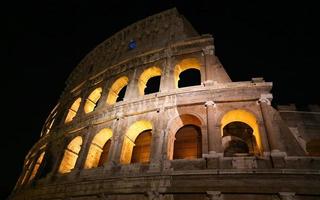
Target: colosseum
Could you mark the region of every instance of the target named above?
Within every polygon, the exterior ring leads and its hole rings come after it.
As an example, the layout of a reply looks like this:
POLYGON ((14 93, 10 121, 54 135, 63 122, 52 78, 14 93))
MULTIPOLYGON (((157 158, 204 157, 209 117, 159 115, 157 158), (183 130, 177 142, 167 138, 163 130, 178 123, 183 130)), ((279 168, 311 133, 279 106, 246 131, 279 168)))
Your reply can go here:
POLYGON ((248 81, 240 82, 233 82, 216 56, 213 37, 208 34, 200 35, 176 9, 170 9, 137 22, 116 33, 99 45, 84 58, 73 71, 66 82, 66 86, 60 97, 59 101, 46 120, 39 141, 34 145, 26 156, 22 173, 8 199, 17 200, 42 200, 46 199, 57 200, 143 200, 192 200, 196 199, 219 200, 277 200, 320 200, 320 107, 312 104, 309 111, 298 111, 294 105, 272 107, 272 82, 266 82, 262 77, 255 77, 248 81))

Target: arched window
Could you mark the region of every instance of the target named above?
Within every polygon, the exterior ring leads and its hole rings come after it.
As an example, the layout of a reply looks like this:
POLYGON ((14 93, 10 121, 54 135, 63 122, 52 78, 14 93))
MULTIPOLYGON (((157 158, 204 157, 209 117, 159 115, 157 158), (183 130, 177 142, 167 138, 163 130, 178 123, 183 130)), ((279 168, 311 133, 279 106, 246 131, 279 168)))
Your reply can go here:
POLYGON ((238 109, 239 110, 234 110, 230 111, 224 115, 221 121, 221 128, 222 144, 224 148, 224 156, 241 156, 256 155, 260 154, 261 150, 261 141, 259 131, 259 127, 256 120, 255 116, 251 113, 247 111, 238 109))
POLYGON ((89 113, 93 111, 95 109, 100 98, 101 97, 102 89, 100 86, 99 88, 97 88, 92 92, 91 93, 88 97, 85 104, 84 109, 85 113, 89 113))
POLYGON ((124 138, 122 149, 121 153, 120 162, 124 164, 128 164, 131 162, 135 162, 146 163, 150 161, 151 134, 152 126, 151 122, 145 120, 141 120, 136 122, 129 127, 124 138))
POLYGON ((202 157, 202 134, 200 128, 203 124, 199 118, 194 115, 188 114, 183 114, 176 117, 169 122, 168 126, 167 151, 167 155, 169 160, 176 159, 194 159, 202 157))
POLYGON ((31 172, 31 168, 33 165, 35 161, 34 160, 30 162, 30 159, 32 159, 31 157, 26 164, 26 170, 24 174, 21 182, 20 185, 22 185, 26 182, 27 178, 30 174, 31 172))
POLYGON ((39 156, 34 166, 29 179, 29 182, 33 180, 35 177, 41 164, 43 160, 43 158, 45 154, 45 152, 42 152, 39 156))
POLYGON ((192 125, 186 125, 179 129, 177 133, 176 134, 174 144, 174 150, 173 159, 194 159, 201 158, 202 156, 202 142, 201 131, 199 127, 192 125))
POLYGON ((72 121, 73 119, 76 115, 79 108, 81 102, 81 98, 77 98, 79 99, 76 99, 70 108, 68 112, 67 116, 65 120, 65 123, 72 121))
POLYGON ((197 59, 193 58, 187 58, 189 59, 184 59, 175 66, 174 72, 175 84, 176 88, 186 87, 196 85, 200 85, 201 83, 200 63, 197 59))
POLYGON ((126 91, 126 87, 128 83, 129 79, 125 76, 119 78, 114 82, 109 90, 108 96, 107 99, 107 104, 111 105, 115 104, 115 103, 123 100, 126 91))
POLYGON ((140 76, 138 84, 139 90, 139 94, 142 95, 154 93, 159 92, 161 75, 161 69, 157 67, 153 66, 143 71, 143 72, 140 76))
POLYGON ((107 161, 109 151, 111 142, 112 134, 112 133, 111 129, 107 128, 105 128, 100 131, 94 138, 90 146, 84 168, 89 169, 104 165, 102 164, 107 161))
POLYGON ((152 134, 151 130, 148 130, 141 132, 136 139, 134 143, 135 143, 135 146, 133 148, 131 163, 148 163, 150 159, 150 147, 152 138, 152 134))
POLYGON ((223 127, 223 135, 222 142, 224 149, 224 156, 228 157, 229 156, 241 156, 254 155, 258 150, 254 135, 253 134, 253 130, 248 124, 241 122, 232 122, 223 127))
POLYGON ((64 155, 59 168, 59 173, 67 173, 71 171, 75 166, 78 156, 79 153, 81 149, 82 142, 82 138, 81 136, 77 136, 70 142, 65 150, 64 155))
POLYGON ((311 139, 306 145, 306 149, 310 156, 320 156, 320 139, 311 139))

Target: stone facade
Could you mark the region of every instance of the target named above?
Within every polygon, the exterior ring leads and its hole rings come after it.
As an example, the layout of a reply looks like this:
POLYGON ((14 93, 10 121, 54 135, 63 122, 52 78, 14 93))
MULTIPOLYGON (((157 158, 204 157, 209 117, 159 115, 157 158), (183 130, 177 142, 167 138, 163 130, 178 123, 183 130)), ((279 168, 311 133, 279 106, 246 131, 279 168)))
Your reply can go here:
POLYGON ((120 31, 102 43, 86 56, 74 70, 67 81, 67 85, 57 105, 46 120, 40 139, 32 148, 26 157, 23 171, 9 199, 49 199, 62 200, 108 199, 112 200, 131 199, 171 199, 212 199, 216 200, 249 199, 269 200, 274 199, 320 199, 320 149, 320 116, 319 107, 313 106, 311 112, 299 112, 289 106, 278 107, 279 111, 272 107, 271 82, 266 82, 261 78, 254 78, 250 81, 240 82, 232 82, 214 52, 213 39, 211 35, 199 35, 184 17, 179 14, 174 8, 142 20, 120 31), (201 84, 188 87, 178 87, 180 74, 190 68, 200 71, 201 84), (149 79, 160 75, 159 92, 148 94, 143 93, 149 79), (141 133, 147 131, 151 136, 151 140, 141 138, 141 146, 138 140, 141 133), (199 141, 192 144, 192 131, 196 126, 199 141), (123 100, 117 100, 121 90, 126 87, 123 100), (176 151, 189 156, 177 159, 176 151), (241 136, 239 130, 246 130, 248 136, 241 136), (178 137, 177 132, 182 132, 182 143, 178 137), (188 133, 183 133, 184 127, 189 127, 188 133), (196 144, 198 154, 192 154, 196 144), (133 162, 134 157, 142 162, 133 162), (131 43, 135 43, 133 47, 127 45, 131 43))

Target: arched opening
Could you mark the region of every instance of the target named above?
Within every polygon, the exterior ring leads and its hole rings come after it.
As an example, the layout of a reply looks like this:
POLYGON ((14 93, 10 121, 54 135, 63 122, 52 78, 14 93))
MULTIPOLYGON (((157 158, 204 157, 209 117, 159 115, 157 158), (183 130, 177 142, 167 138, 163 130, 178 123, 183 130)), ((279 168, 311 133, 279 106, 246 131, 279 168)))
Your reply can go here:
POLYGON ((168 125, 169 131, 167 142, 167 155, 169 160, 176 159, 191 159, 198 158, 202 157, 202 133, 200 128, 202 124, 201 120, 197 117, 193 115, 189 114, 184 114, 179 116, 178 116, 170 121, 168 125))
POLYGON ((234 110, 230 111, 224 115, 221 121, 221 130, 222 144, 224 148, 224 156, 240 156, 259 155, 261 151, 261 141, 260 137, 259 128, 257 121, 254 115, 248 111, 237 109, 239 110, 234 110))
POLYGON ((149 162, 150 158, 150 153, 151 139, 149 134, 151 134, 152 126, 151 122, 144 120, 140 120, 131 125, 128 129, 124 137, 124 139, 120 158, 120 162, 123 164, 128 164, 132 161, 136 162, 149 162), (137 144, 137 147, 134 155, 133 154, 134 148, 137 144), (143 133, 143 134, 139 139, 138 137, 138 136, 143 133), (134 156, 133 160, 132 159, 133 156, 134 156))
POLYGON ((310 156, 320 156, 320 139, 313 139, 306 144, 306 149, 310 156))
POLYGON ((29 182, 31 182, 35 177, 42 162, 43 158, 45 154, 45 152, 42 152, 39 156, 34 166, 30 176, 29 179, 28 183, 29 182))
POLYGON ((148 163, 150 158, 150 152, 151 146, 152 134, 151 130, 146 130, 139 134, 134 143, 135 143, 135 146, 133 148, 131 163, 148 163))
POLYGON ((125 95, 127 87, 127 85, 123 87, 118 94, 118 96, 116 100, 116 102, 119 102, 124 100, 125 95))
POLYGON ((67 116, 65 120, 65 123, 72 121, 73 119, 76 115, 79 108, 81 102, 81 98, 77 98, 79 99, 76 99, 70 108, 68 112, 67 116))
POLYGON ((75 166, 78 156, 79 153, 81 149, 82 142, 82 138, 81 136, 77 136, 70 142, 65 150, 64 155, 59 167, 59 173, 67 173, 71 171, 75 166))
POLYGON ((100 166, 102 166, 107 160, 111 142, 112 135, 112 130, 108 128, 104 128, 95 136, 90 146, 86 160, 84 168, 88 169, 93 168, 100 166))
MULTIPOLYGON (((27 167, 23 177, 20 185, 23 185, 25 183, 31 172, 31 168, 33 165, 35 161, 33 159, 32 161, 27 163, 26 165, 27 167)), ((32 159, 31 157, 30 159, 32 159)))
POLYGON ((161 76, 157 76, 150 78, 147 83, 145 90, 144 88, 144 93, 145 95, 159 92, 160 86, 161 76))
POLYGON ((161 75, 161 69, 157 67, 153 66, 143 71, 144 72, 140 75, 138 85, 140 95, 142 95, 154 93, 159 92, 161 75))
POLYGON ((108 160, 109 153, 111 145, 111 139, 109 139, 104 145, 102 149, 102 151, 99 161, 98 167, 103 166, 103 164, 107 162, 108 160))
POLYGON ((85 113, 89 113, 93 111, 96 107, 101 96, 102 90, 102 88, 100 87, 98 88, 97 88, 92 92, 91 92, 86 101, 84 108, 85 113))
POLYGON ((188 87, 190 86, 201 85, 201 77, 200 70, 196 69, 188 69, 180 73, 179 77, 178 88, 188 87))
POLYGON ((202 142, 201 131, 199 127, 192 125, 187 125, 182 127, 178 130, 178 131, 175 136, 174 147, 173 159, 194 159, 201 158, 202 156, 202 142))
POLYGON ((118 78, 112 85, 110 89, 109 88, 109 93, 107 99, 107 104, 112 105, 119 101, 122 101, 125 95, 126 90, 126 86, 127 86, 129 80, 128 77, 124 76, 119 78, 118 78))
POLYGON ((36 178, 40 179, 41 178, 45 177, 46 175, 52 171, 53 163, 54 165, 53 161, 54 159, 52 155, 49 151, 47 151, 43 159, 41 167, 40 166, 39 171, 36 178))
POLYGON ((253 130, 248 124, 241 122, 232 122, 223 127, 223 135, 222 142, 224 149, 224 156, 228 157, 233 156, 244 156, 255 155, 258 151, 257 143, 253 134, 253 130))
POLYGON ((186 87, 196 85, 200 85, 201 83, 200 62, 195 58, 187 58, 189 59, 184 59, 175 66, 174 76, 175 80, 175 84, 176 88, 186 87))

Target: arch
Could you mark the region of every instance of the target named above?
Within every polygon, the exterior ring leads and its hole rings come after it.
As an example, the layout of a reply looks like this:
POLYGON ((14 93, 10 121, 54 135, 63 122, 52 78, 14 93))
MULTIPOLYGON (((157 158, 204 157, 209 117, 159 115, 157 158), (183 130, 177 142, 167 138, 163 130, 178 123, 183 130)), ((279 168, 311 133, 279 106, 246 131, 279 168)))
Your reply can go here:
POLYGON ((109 90, 109 93, 107 99, 107 104, 112 105, 116 103, 117 101, 118 96, 121 90, 127 85, 129 81, 128 77, 124 76, 123 76, 119 78, 114 82, 109 90))
POLYGON ((173 155, 173 159, 194 159, 201 158, 202 156, 202 138, 201 131, 200 127, 193 125, 185 125, 182 127, 176 132, 175 137, 173 155))
POLYGON ((32 171, 28 182, 32 181, 35 177, 43 160, 45 153, 46 152, 42 152, 39 156, 34 166, 32 171))
POLYGON ((96 108, 97 104, 97 103, 101 97, 102 89, 100 86, 99 88, 97 88, 92 92, 90 94, 87 99, 84 107, 84 111, 85 113, 89 113, 93 111, 96 108))
POLYGON ((67 116, 65 120, 65 123, 72 121, 73 119, 76 115, 79 108, 81 102, 81 98, 79 98, 81 97, 77 98, 71 106, 68 112, 67 116))
POLYGON ((122 149, 120 159, 120 163, 125 164, 129 164, 131 161, 133 149, 135 145, 135 142, 140 133, 141 133, 148 130, 152 130, 152 123, 149 121, 143 120, 139 120, 141 121, 137 121, 130 126, 127 130, 126 135, 125 133, 122 149))
POLYGON ((147 85, 147 83, 149 79, 157 76, 161 76, 162 72, 160 68, 155 66, 153 66, 144 70, 142 74, 140 75, 138 84, 139 92, 140 95, 144 95, 145 93, 145 89, 147 85))
POLYGON ((183 114, 176 117, 168 123, 168 133, 169 131, 167 142, 167 156, 169 160, 172 160, 173 159, 174 151, 174 144, 176 137, 175 139, 176 134, 179 130, 181 128, 187 125, 193 125, 199 127, 201 127, 203 124, 202 119, 192 114, 183 114))
POLYGON ((178 88, 179 88, 178 85, 180 78, 180 74, 184 71, 190 69, 195 69, 200 70, 201 65, 198 59, 194 58, 186 58, 188 59, 184 59, 177 64, 174 69, 174 75, 175 87, 178 88))
POLYGON ((252 128, 253 132, 254 133, 252 133, 256 141, 258 148, 258 149, 261 153, 261 139, 259 129, 259 125, 258 125, 256 117, 251 112, 241 109, 235 109, 237 110, 232 110, 228 112, 225 114, 224 115, 221 120, 221 137, 223 137, 223 130, 225 126, 233 122, 242 122, 248 125, 252 128))
POLYGON ((82 142, 82 138, 81 136, 77 136, 70 142, 65 150, 64 155, 59 167, 59 173, 67 173, 71 171, 75 166, 78 156, 79 153, 81 149, 82 142))
MULTIPOLYGON (((109 151, 109 148, 107 149, 104 148, 106 143, 110 140, 111 140, 113 134, 111 129, 107 128, 104 128, 95 135, 90 146, 86 160, 84 168, 87 169, 98 167, 104 151, 109 151)), ((104 155, 107 156, 109 155, 104 155)))
POLYGON ((309 155, 312 156, 320 156, 320 139, 311 139, 308 143, 307 141, 306 148, 306 149, 309 155))

